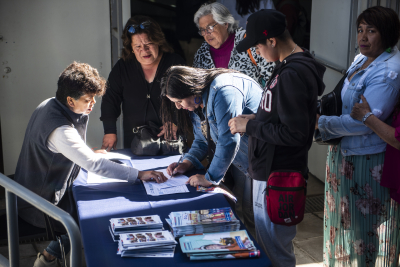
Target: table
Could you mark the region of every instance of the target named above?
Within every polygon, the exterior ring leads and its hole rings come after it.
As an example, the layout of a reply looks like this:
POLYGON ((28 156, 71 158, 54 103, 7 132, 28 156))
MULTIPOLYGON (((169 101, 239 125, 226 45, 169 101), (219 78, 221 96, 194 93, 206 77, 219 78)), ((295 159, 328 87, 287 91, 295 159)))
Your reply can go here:
MULTIPOLYGON (((270 260, 260 248, 253 237, 251 237, 256 246, 261 252, 260 258, 228 260, 198 261, 192 261, 182 252, 179 243, 176 247, 174 258, 121 258, 117 253, 117 243, 113 242, 108 227, 110 218, 120 217, 139 216, 158 214, 164 223, 164 229, 170 230, 165 220, 171 211, 179 211, 230 207, 223 194, 199 193, 194 187, 188 186, 190 192, 163 196, 147 196, 144 186, 139 180, 131 186, 126 183, 92 184, 86 184, 87 174, 86 170, 81 170, 72 188, 78 212, 79 222, 87 266, 144 266, 148 267, 155 266, 197 266, 205 264, 209 267, 234 266, 242 267, 247 265, 256 266, 271 266, 270 260)), ((118 150, 118 153, 128 155, 135 159, 145 160, 158 157, 136 157, 128 149, 118 150)), ((157 166, 162 169, 167 166, 157 166)), ((240 229, 244 229, 243 224, 240 229)))

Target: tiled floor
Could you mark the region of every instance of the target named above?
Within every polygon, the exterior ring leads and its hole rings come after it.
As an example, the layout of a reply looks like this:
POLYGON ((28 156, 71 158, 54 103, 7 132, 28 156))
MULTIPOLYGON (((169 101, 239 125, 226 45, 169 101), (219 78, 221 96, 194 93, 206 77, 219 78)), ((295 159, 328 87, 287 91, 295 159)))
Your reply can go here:
MULTIPOLYGON (((306 213, 302 223, 297 226, 297 235, 294 241, 295 251, 297 262, 296 266, 305 267, 316 267, 322 266, 322 257, 323 253, 322 251, 323 245, 323 212, 306 213)), ((20 244, 20 267, 32 267, 35 260, 37 253, 32 245, 33 244, 20 244)), ((308 189, 307 196, 315 196, 323 194, 324 190, 324 184, 316 178, 311 176, 308 182, 308 189)), ((48 242, 44 242, 36 243, 38 251, 42 251, 47 246, 48 242)), ((8 258, 8 247, 2 246, 0 249, 0 254, 8 258)), ((0 209, 4 208, 4 197, 0 195, 0 209)), ((84 266, 86 266, 84 259, 83 260, 84 266)))

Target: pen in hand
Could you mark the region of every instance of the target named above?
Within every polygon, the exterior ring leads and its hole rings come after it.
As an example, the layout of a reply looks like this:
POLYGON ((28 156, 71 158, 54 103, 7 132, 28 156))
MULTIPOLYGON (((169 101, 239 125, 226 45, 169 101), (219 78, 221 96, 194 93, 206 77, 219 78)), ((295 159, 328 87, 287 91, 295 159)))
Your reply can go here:
POLYGON ((178 161, 177 165, 174 169, 171 176, 175 175, 177 172, 176 170, 179 165, 179 164, 183 162, 183 160, 185 153, 183 153, 178 161))

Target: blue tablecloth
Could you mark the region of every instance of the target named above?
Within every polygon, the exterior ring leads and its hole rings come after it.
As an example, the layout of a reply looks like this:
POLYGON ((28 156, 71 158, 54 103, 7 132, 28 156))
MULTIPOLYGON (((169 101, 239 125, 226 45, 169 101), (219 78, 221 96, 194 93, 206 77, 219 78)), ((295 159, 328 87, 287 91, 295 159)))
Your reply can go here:
MULTIPOLYGON (((81 170, 73 185, 73 192, 78 211, 79 221, 87 266, 141 266, 146 267, 157 266, 192 266, 207 265, 207 267, 234 266, 242 267, 247 265, 256 266, 271 266, 270 261, 264 252, 256 245, 261 252, 260 258, 206 261, 191 261, 181 250, 179 244, 176 246, 174 258, 121 258, 117 253, 117 243, 113 242, 108 227, 110 218, 120 217, 139 216, 158 214, 164 222, 164 228, 170 230, 165 220, 171 211, 197 210, 204 209, 230 207, 223 194, 198 193, 194 187, 188 186, 190 192, 178 194, 159 196, 147 196, 144 186, 139 180, 131 186, 125 183, 94 184, 86 184, 87 174, 86 170, 81 170)), ((117 152, 132 156, 132 158, 144 160, 158 157, 137 157, 131 154, 129 150, 119 150, 117 152)), ((156 166, 165 168, 167 166, 156 166)))

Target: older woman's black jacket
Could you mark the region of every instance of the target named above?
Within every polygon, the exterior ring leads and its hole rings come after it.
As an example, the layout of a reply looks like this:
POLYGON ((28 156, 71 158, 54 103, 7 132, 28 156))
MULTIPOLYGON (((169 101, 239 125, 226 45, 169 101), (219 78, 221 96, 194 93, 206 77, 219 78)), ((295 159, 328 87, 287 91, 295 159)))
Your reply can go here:
POLYGON ((104 134, 117 133, 116 121, 121 113, 121 105, 122 103, 124 138, 124 148, 130 148, 133 135, 132 128, 144 125, 151 121, 161 126, 162 125, 160 115, 161 100, 160 95, 161 91, 160 86, 161 77, 170 66, 179 65, 186 65, 185 62, 179 55, 171 53, 164 53, 158 67, 156 75, 153 82, 150 85, 145 79, 140 63, 134 58, 127 60, 120 59, 115 65, 110 73, 108 80, 108 87, 106 92, 102 99, 101 108, 101 116, 100 120, 103 121, 104 134))

